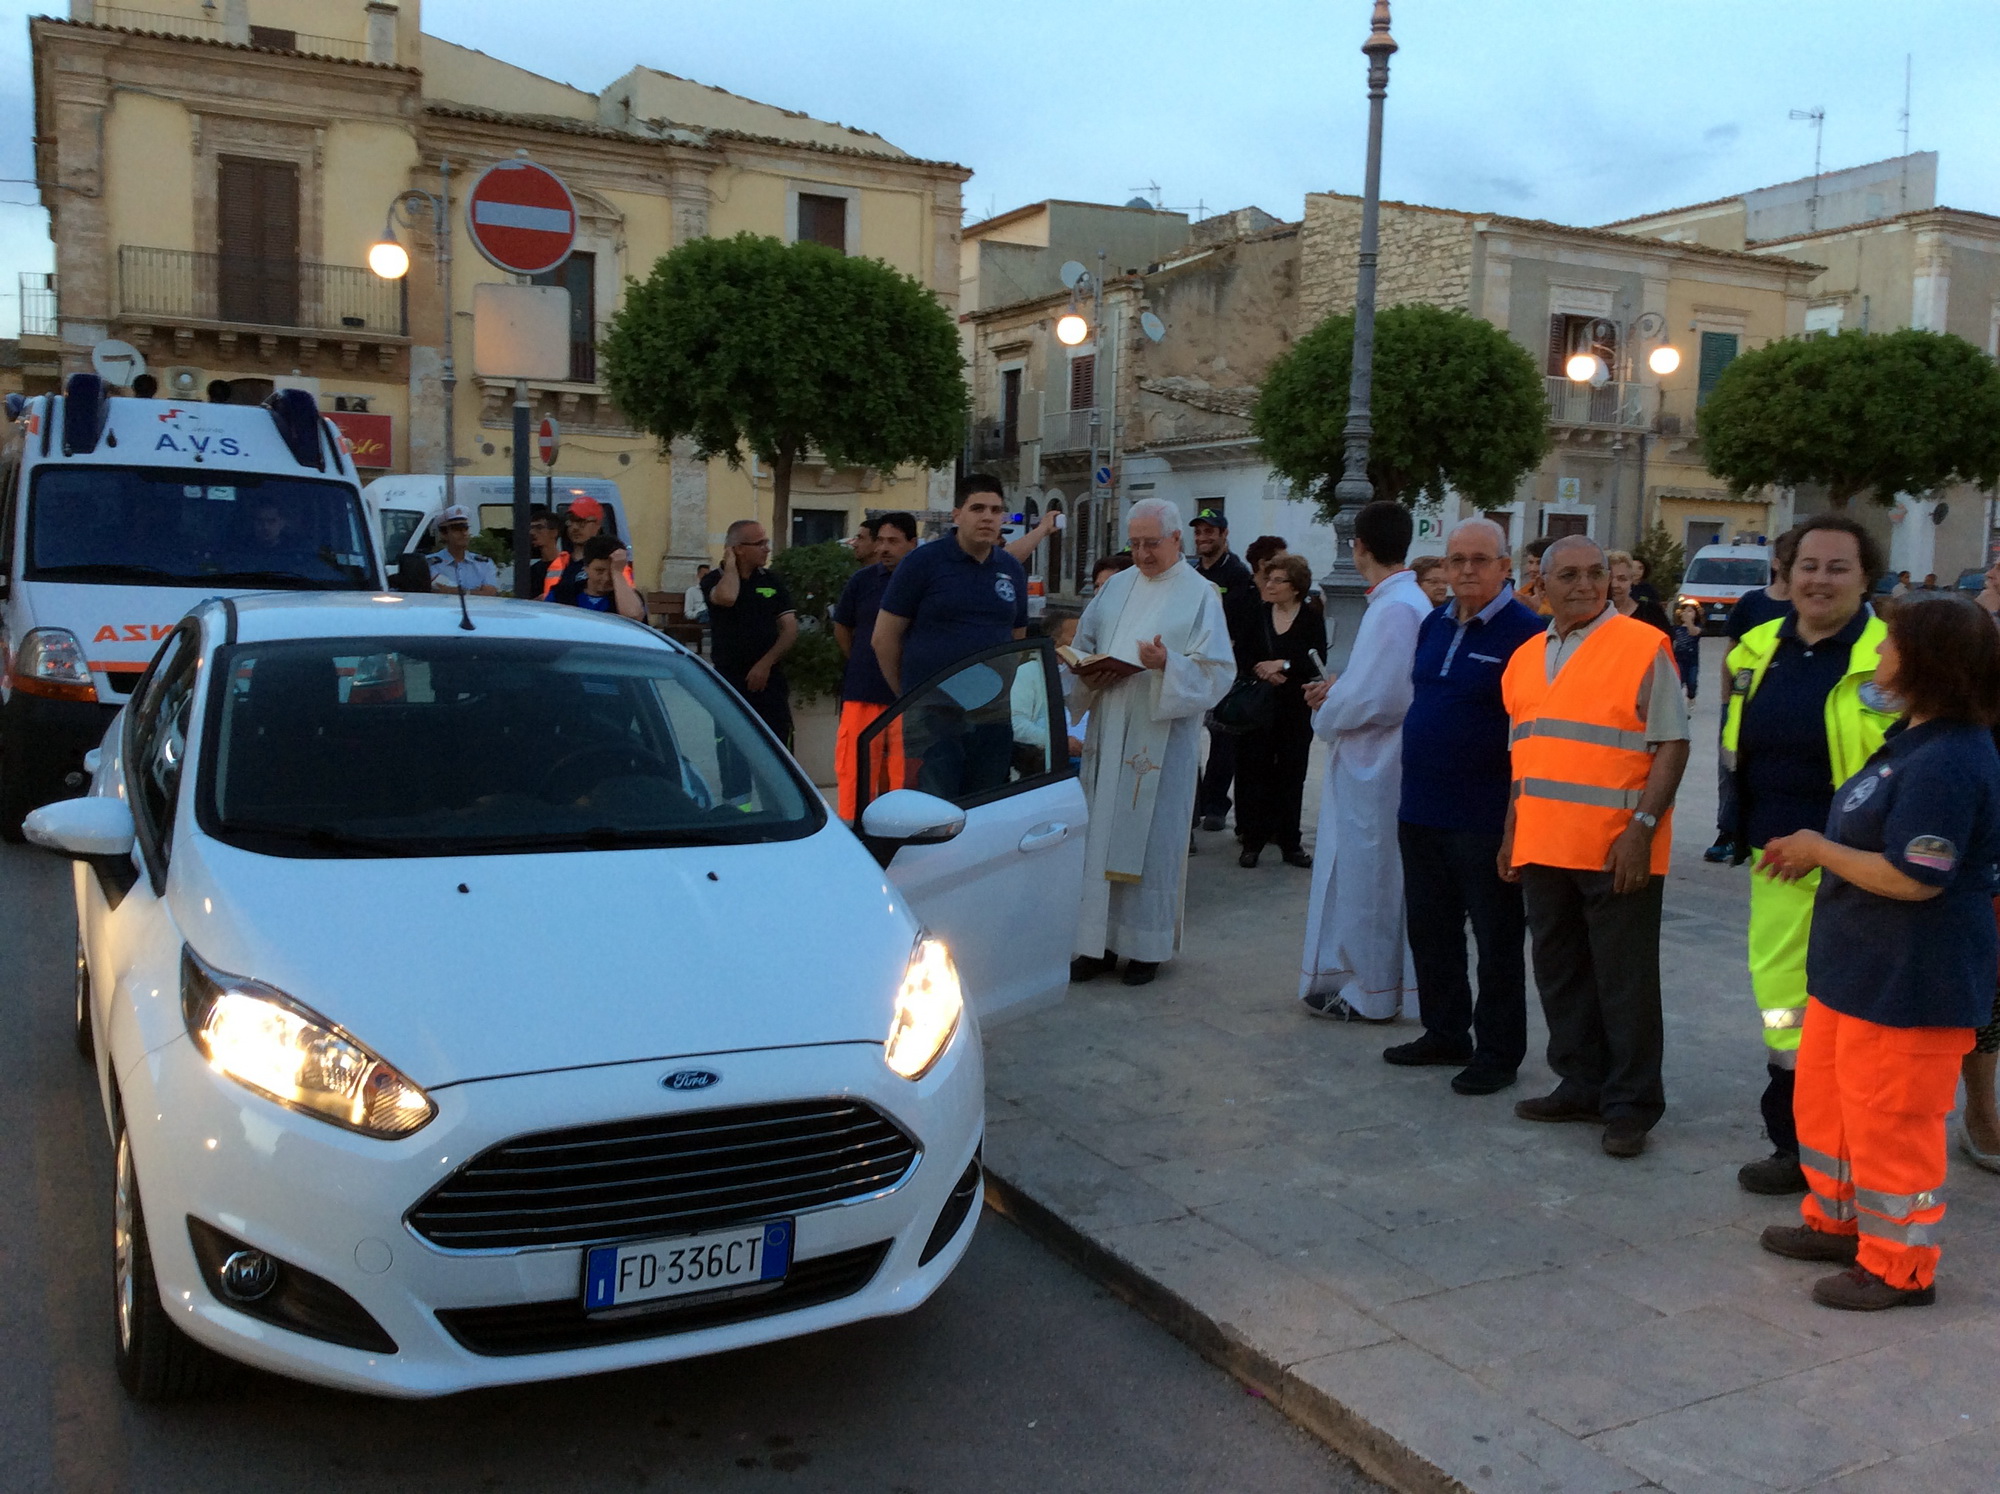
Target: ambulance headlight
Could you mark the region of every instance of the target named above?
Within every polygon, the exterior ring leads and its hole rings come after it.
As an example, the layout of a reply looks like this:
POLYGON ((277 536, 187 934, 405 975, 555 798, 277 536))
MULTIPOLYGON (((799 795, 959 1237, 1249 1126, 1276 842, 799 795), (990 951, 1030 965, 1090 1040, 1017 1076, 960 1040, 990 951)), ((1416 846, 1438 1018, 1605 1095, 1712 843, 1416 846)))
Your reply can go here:
POLYGON ((95 701, 97 697, 91 671, 82 643, 69 630, 54 627, 32 629, 23 636, 10 672, 11 688, 29 695, 68 700, 95 701))

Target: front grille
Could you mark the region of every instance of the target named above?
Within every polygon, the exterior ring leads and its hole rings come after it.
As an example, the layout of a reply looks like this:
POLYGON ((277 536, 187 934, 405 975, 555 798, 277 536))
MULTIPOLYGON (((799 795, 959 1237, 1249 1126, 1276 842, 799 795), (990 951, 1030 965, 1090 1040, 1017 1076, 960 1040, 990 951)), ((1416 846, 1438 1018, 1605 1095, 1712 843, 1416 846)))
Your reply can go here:
POLYGON ((129 696, 144 673, 144 666, 128 669, 116 668, 106 668, 104 672, 108 685, 112 692, 120 696, 129 696))
POLYGON ((723 1227, 862 1198, 894 1187, 907 1176, 920 1151, 904 1132, 865 1102, 824 1099, 661 1116, 532 1134, 507 1141, 474 1157, 428 1194, 407 1216, 415 1233, 444 1250, 482 1251, 583 1246, 723 1227))
POLYGON ((872 1280, 893 1242, 885 1241, 793 1264, 787 1278, 773 1290, 748 1289, 750 1294, 610 1316, 586 1315, 580 1295, 555 1301, 477 1308, 437 1310, 437 1319, 463 1348, 483 1356, 508 1356, 587 1348, 744 1322, 835 1301, 858 1292, 872 1280))

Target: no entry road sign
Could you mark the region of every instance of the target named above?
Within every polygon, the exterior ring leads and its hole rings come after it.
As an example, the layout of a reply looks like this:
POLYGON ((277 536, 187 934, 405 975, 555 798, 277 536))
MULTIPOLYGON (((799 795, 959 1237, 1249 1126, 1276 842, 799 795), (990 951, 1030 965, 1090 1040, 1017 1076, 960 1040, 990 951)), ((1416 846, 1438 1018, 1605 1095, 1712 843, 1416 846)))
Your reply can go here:
POLYGON ((536 163, 518 158, 497 162, 478 177, 468 196, 466 212, 470 234, 480 253, 498 269, 522 275, 540 274, 560 266, 570 255, 575 238, 576 210, 572 195, 559 177, 536 163))
POLYGON ((560 426, 554 417, 545 417, 539 424, 537 443, 539 459, 546 466, 553 467, 557 459, 560 446, 560 426))

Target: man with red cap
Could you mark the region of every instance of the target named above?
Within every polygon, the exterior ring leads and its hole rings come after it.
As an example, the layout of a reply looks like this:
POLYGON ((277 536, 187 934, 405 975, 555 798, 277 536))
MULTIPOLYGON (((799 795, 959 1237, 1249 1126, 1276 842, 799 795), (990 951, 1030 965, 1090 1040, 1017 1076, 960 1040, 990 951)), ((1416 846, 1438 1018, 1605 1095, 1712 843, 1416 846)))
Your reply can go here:
MULTIPOLYGON (((583 590, 587 580, 586 567, 581 557, 584 546, 602 530, 605 510, 597 500, 579 496, 563 513, 565 539, 562 549, 549 564, 541 596, 543 600, 573 606, 576 594, 583 590)), ((634 584, 629 559, 624 568, 624 580, 629 587, 634 584)))

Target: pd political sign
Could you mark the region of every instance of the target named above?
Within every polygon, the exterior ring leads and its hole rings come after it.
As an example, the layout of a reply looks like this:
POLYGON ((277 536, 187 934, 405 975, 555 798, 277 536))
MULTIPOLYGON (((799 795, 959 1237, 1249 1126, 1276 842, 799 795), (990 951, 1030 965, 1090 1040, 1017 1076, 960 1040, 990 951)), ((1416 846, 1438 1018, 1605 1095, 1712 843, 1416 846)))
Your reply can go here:
POLYGON ((523 275, 543 274, 563 264, 573 249, 577 211, 569 190, 559 177, 532 161, 516 158, 497 162, 479 176, 467 197, 467 221, 473 242, 483 256, 500 270, 523 275))

